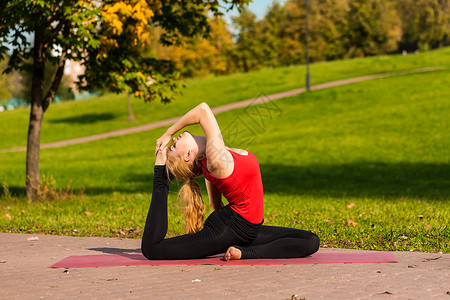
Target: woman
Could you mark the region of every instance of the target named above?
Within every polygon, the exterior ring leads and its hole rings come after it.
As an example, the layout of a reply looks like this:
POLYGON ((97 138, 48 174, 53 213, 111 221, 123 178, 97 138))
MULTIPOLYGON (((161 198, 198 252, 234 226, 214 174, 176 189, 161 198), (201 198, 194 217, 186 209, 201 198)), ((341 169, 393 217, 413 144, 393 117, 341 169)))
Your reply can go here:
POLYGON ((309 256, 319 249, 319 238, 313 233, 303 230, 281 227, 263 226, 263 189, 258 160, 252 153, 244 150, 227 148, 224 144, 220 130, 213 113, 206 103, 202 103, 183 116, 157 140, 155 153, 156 157, 152 200, 148 214, 142 241, 142 253, 149 259, 189 259, 200 258, 225 252, 223 259, 278 258, 291 258, 309 256), (185 224, 188 234, 165 239, 168 224, 167 205, 169 173, 179 180, 187 181, 179 191, 184 203, 185 224), (199 187, 194 178, 204 174, 210 205, 213 211, 203 224, 204 206, 199 187), (175 138, 171 137, 181 129, 193 124, 200 124, 205 136, 196 136, 186 131, 175 138), (222 195, 228 200, 229 205, 224 206, 221 199, 222 195), (173 144, 167 147, 172 138, 173 144))

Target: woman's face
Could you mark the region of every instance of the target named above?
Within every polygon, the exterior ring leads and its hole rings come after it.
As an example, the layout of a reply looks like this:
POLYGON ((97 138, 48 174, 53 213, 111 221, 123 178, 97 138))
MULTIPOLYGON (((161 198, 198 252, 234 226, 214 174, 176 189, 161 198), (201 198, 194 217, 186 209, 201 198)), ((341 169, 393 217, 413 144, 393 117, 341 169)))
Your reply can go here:
POLYGON ((173 137, 172 141, 173 141, 172 145, 169 147, 168 156, 172 156, 173 155, 177 156, 181 155, 185 156, 187 153, 191 151, 197 147, 196 143, 192 135, 187 131, 182 132, 178 137, 173 137))

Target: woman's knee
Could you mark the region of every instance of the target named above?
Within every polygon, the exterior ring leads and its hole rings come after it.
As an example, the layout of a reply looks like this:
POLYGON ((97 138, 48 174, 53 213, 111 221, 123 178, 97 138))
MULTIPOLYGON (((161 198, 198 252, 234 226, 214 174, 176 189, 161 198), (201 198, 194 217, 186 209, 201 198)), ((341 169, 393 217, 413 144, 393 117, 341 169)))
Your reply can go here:
POLYGON ((311 236, 309 237, 311 248, 311 253, 309 254, 312 254, 318 251, 320 246, 320 239, 316 234, 311 232, 311 236))
POLYGON ((150 260, 155 260, 162 259, 160 251, 159 252, 156 246, 157 245, 145 243, 143 242, 141 245, 141 252, 144 256, 145 257, 150 260))

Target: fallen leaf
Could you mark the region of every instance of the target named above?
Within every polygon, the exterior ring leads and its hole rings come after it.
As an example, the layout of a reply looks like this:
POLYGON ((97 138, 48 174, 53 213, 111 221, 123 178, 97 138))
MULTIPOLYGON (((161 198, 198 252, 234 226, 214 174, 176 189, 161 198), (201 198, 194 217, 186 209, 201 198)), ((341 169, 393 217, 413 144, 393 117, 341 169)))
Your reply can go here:
POLYGON ((424 226, 425 230, 429 230, 433 227, 432 226, 428 224, 424 226))
POLYGON ((335 224, 335 222, 331 220, 323 220, 328 223, 335 224))
POLYGON ((347 205, 347 208, 350 209, 354 207, 355 205, 355 203, 351 203, 347 205))
POLYGON ((360 224, 349 219, 347 221, 347 225, 355 227, 356 226, 360 224))
POLYGON ((4 218, 11 219, 11 215, 7 213, 3 216, 6 217, 4 218))
POLYGON ((93 213, 89 211, 85 211, 85 214, 88 216, 92 216, 93 213))
POLYGON ((24 210, 21 211, 23 215, 24 214, 27 212, 24 210))
POLYGON ((288 300, 305 300, 305 298, 303 297, 298 296, 300 295, 295 294, 291 296, 288 300))
POLYGON ((31 236, 33 237, 30 237, 26 240, 31 241, 35 241, 39 240, 39 237, 35 236, 31 236))
POLYGON ((123 207, 119 207, 118 210, 123 210, 125 208, 123 207))

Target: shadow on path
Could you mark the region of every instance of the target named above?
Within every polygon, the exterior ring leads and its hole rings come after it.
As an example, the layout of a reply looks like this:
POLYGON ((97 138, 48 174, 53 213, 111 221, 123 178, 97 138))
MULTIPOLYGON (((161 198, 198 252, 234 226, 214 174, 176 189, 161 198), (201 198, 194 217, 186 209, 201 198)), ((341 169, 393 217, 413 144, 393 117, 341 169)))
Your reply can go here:
POLYGON ((90 250, 102 252, 108 254, 125 254, 136 253, 141 254, 141 249, 131 249, 115 248, 111 248, 101 247, 99 248, 88 248, 88 250, 90 250))

